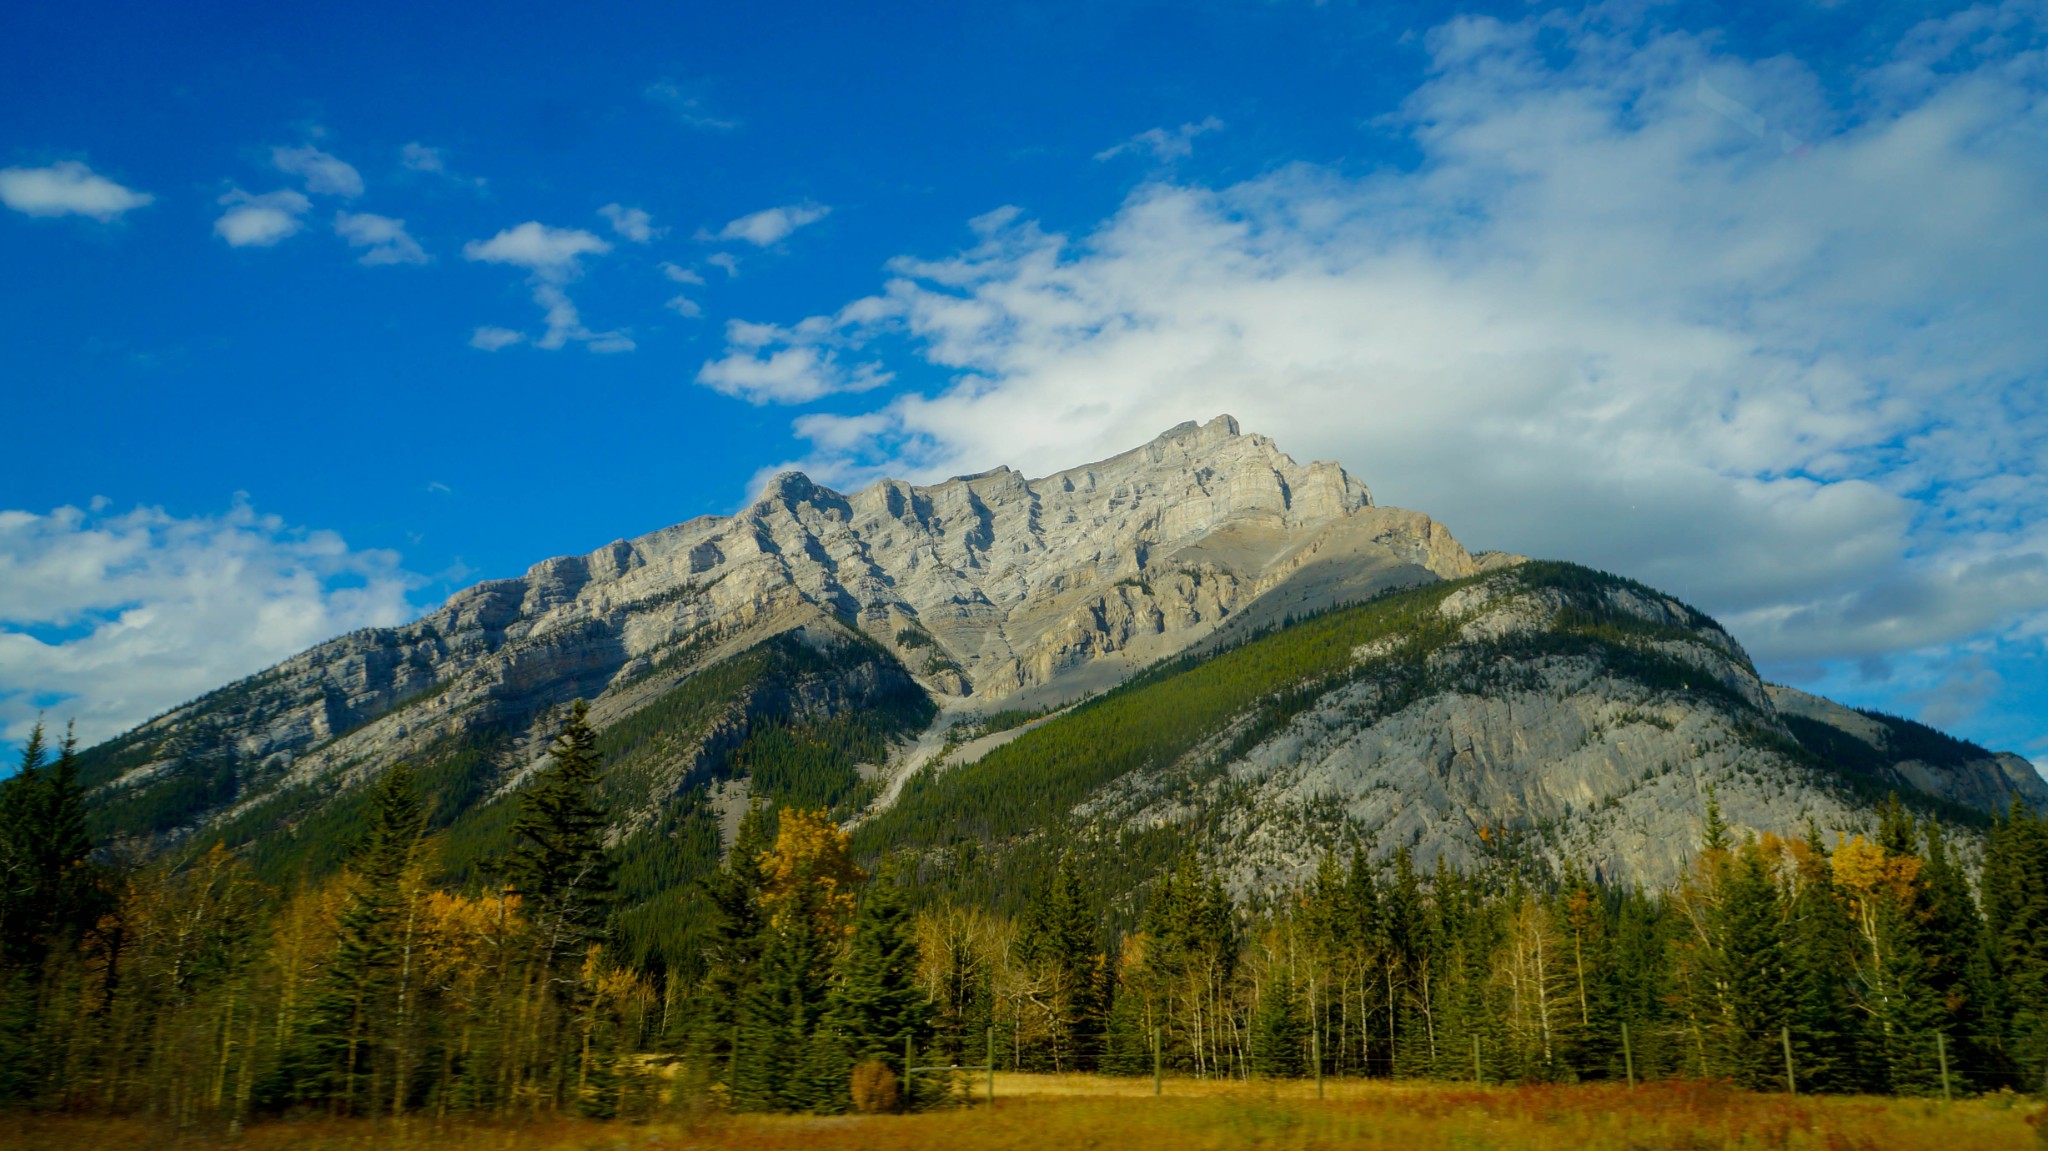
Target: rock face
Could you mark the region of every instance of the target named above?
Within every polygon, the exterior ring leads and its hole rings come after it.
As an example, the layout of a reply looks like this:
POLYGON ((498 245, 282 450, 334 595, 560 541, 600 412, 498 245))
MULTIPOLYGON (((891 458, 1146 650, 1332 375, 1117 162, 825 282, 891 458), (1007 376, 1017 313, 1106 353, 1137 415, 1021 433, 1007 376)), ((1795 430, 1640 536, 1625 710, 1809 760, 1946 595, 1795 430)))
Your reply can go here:
MULTIPOLYGON (((1468 866, 1513 844, 1557 860, 1588 861, 1611 877, 1663 882, 1682 868, 1710 785, 1737 828, 1796 833, 1802 821, 1853 829, 1889 789, 1975 813, 2002 809, 2015 795, 2048 807, 2048 787, 2026 761, 1761 681, 1740 646, 1707 617, 1646 587, 1579 569, 1469 552, 1426 515, 1374 505, 1366 487, 1333 463, 1299 464, 1228 417, 1183 425, 1109 460, 1031 480, 1005 467, 924 487, 886 480, 847 496, 786 472, 735 516, 705 517, 473 587, 408 626, 352 633, 162 716, 82 757, 107 828, 162 842, 218 825, 253 839, 295 830, 303 813, 401 761, 450 764, 489 739, 488 767, 442 781, 471 806, 502 797, 542 760, 560 706, 580 696, 611 746, 620 839, 658 837, 701 798, 729 832, 750 788, 732 764, 759 732, 852 721, 875 763, 833 764, 812 795, 872 817, 897 801, 909 772, 934 765, 937 781, 1025 730, 962 743, 945 730, 962 717, 1067 704, 1176 654, 1208 656, 1308 613, 1402 587, 1431 600, 1427 667, 1410 640, 1369 642, 1351 654, 1356 670, 1253 740, 1243 716, 1186 759, 1128 772, 1056 817, 1083 828, 1204 826, 1235 887, 1247 891, 1301 878, 1322 849, 1356 841, 1468 866)), ((1273 682, 1268 700, 1306 689, 1273 682)))
POLYGON ((550 709, 588 697, 600 725, 618 721, 690 672, 791 628, 856 630, 900 660, 926 689, 956 711, 1042 705, 1106 687, 1140 667, 1206 639, 1256 601, 1261 620, 1403 584, 1469 575, 1478 565, 1442 527, 1419 513, 1375 507, 1367 488, 1334 463, 1300 464, 1224 415, 1202 425, 1187 423, 1117 457, 1032 481, 1006 467, 925 487, 885 480, 847 496, 785 472, 736 516, 701 518, 581 555, 546 560, 518 578, 480 583, 409 626, 351 633, 167 714, 95 751, 89 777, 114 792, 148 787, 179 765, 204 761, 217 786, 155 821, 165 830, 239 808, 276 789, 352 781, 482 727, 516 732, 523 761, 539 756, 550 709))
POLYGON ((1095 821, 1137 827, 1185 821, 1190 795, 1203 797, 1214 857, 1234 890, 1253 893, 1299 882, 1313 872, 1320 851, 1357 841, 1382 855, 1407 846, 1426 869, 1439 857, 1466 871, 1507 849, 1527 851, 1559 867, 1576 862, 1607 878, 1661 885, 1678 878, 1696 849, 1710 787, 1735 831, 1799 836, 1810 821, 1827 837, 1867 829, 1872 802, 1888 793, 1930 796, 1976 812, 2001 812, 2017 796, 2038 808, 2048 803, 2048 782, 2017 756, 1999 756, 1904 720, 1858 712, 1796 690, 1763 683, 1738 644, 1710 620, 1675 601, 1616 584, 1594 591, 1529 590, 1505 575, 1483 579, 1444 596, 1434 609, 1457 633, 1424 660, 1435 691, 1391 708, 1392 651, 1360 649, 1356 678, 1322 696, 1273 736, 1221 761, 1200 750, 1165 772, 1124 778, 1089 803, 1095 821), (1573 616, 1633 624, 1621 649, 1555 644, 1573 616), (1861 750, 1843 754, 1838 739, 1854 739, 1861 750))

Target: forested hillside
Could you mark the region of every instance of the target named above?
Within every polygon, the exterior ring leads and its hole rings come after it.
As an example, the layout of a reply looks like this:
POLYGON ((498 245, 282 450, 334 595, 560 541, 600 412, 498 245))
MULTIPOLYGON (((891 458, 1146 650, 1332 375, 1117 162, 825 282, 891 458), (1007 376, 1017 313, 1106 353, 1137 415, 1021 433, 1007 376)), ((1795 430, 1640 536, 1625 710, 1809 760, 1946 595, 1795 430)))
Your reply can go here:
POLYGON ((1197 646, 1073 707, 947 716, 968 735, 1008 740, 964 764, 933 727, 939 708, 891 650, 838 623, 814 622, 623 685, 607 705, 558 708, 545 756, 515 750, 516 733, 475 728, 348 788, 274 789, 149 855, 94 834, 135 817, 132 786, 93 786, 76 747, 34 745, 0 791, 0 1021, 19 1039, 0 1060, 0 1094, 18 1104, 227 1122, 303 1112, 640 1115, 673 1104, 830 1111, 863 1105, 945 1105, 960 1086, 944 1076, 905 1084, 906 1067, 988 1061, 1015 1068, 1240 1077, 1316 1074, 1553 1082, 1706 1076, 1765 1090, 1928 1092, 2034 1087, 2048 1075, 2048 826, 2001 760, 1921 726, 1769 687, 1712 619, 1647 587, 1571 565, 1531 563, 1397 590, 1197 646), (885 790, 913 737, 934 752, 885 790))
POLYGON ((1673 887, 1648 891, 1509 855, 1471 872, 1331 851, 1306 882, 1258 900, 1233 899, 1210 863, 1188 850, 1134 893, 1134 918, 1070 856, 1017 896, 1015 913, 934 895, 900 865, 867 868, 825 812, 755 806, 722 864, 698 886, 707 928, 678 963, 636 959, 620 940, 620 854, 606 846, 600 737, 572 710, 547 769, 522 792, 488 882, 454 883, 415 778, 390 772, 363 798, 347 865, 324 881, 266 885, 239 854, 217 845, 186 863, 126 872, 92 860, 70 746, 48 763, 38 742, 0 794, 0 858, 13 878, 0 905, 0 1006, 12 1040, 0 1055, 0 1089, 12 1104, 139 1113, 178 1123, 231 1122, 309 1111, 346 1115, 575 1114, 632 1117, 677 1104, 834 1111, 865 1105, 931 1107, 954 1103, 964 1084, 932 1073, 906 1082, 906 1066, 959 1064, 1211 1077, 1324 1075, 1557 1082, 1711 1076, 1757 1089, 1942 1094, 2038 1086, 2048 1071, 2048 821, 2019 805, 1988 828, 1979 880, 1960 866, 1946 829, 1887 801, 1868 836, 1736 836, 1710 795, 1690 869, 1673 887))

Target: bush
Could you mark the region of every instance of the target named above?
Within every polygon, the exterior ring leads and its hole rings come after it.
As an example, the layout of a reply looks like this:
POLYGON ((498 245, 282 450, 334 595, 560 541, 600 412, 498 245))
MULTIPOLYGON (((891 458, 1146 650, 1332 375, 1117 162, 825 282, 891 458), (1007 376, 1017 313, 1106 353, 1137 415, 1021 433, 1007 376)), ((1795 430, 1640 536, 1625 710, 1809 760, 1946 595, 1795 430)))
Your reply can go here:
POLYGON ((862 1113, 877 1113, 895 1111, 899 1105, 899 1091, 898 1080, 892 1069, 883 1060, 871 1059, 856 1065, 852 1071, 851 1092, 856 1109, 862 1113))

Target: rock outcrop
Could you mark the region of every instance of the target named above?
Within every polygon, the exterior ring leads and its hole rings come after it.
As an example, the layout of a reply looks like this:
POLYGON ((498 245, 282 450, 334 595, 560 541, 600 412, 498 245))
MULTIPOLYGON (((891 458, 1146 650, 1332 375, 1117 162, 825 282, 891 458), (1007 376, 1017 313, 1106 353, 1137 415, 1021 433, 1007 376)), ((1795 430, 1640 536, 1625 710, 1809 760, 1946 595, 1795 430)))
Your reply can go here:
POLYGON ((542 754, 547 716, 568 699, 590 698, 599 723, 617 722, 692 671, 791 628, 853 628, 896 656, 927 690, 956 709, 987 710, 1060 701, 1111 685, 1131 671, 1204 640, 1256 602, 1256 621, 1366 595, 1387 586, 1468 575, 1478 565, 1442 526, 1417 513, 1374 506, 1368 489, 1334 462, 1300 464, 1224 415, 1202 425, 1184 423, 1129 453, 1034 480, 1005 467, 924 487, 886 479, 847 496, 793 472, 779 475, 739 514, 700 518, 582 555, 543 560, 520 577, 477 584, 410 625, 349 634, 157 718, 92 756, 93 779, 110 790, 142 788, 192 762, 234 782, 179 816, 198 823, 282 788, 350 783, 470 730, 512 730, 525 763, 542 754))

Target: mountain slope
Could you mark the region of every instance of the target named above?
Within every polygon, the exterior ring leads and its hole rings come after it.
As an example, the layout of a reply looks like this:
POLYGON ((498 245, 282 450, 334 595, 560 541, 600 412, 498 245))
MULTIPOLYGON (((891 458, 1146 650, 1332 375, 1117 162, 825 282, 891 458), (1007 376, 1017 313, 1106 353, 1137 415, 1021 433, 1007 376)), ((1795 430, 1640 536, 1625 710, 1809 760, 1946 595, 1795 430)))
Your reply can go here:
POLYGON ((1709 618, 1651 588, 1577 567, 1469 552, 1426 515, 1374 506, 1366 489, 1333 463, 1303 466, 1222 416, 1103 462, 1030 481, 1004 468, 923 488, 885 480, 848 497, 786 473, 736 516, 704 518, 466 590, 410 626, 353 633, 173 711, 82 756, 98 831, 152 846, 229 841, 277 878, 333 867, 353 832, 359 786, 402 760, 421 774, 450 871, 469 875, 502 850, 519 786, 540 763, 567 701, 591 699, 637 947, 670 947, 689 924, 689 882, 712 866, 749 798, 823 807, 855 822, 865 851, 913 859, 935 885, 999 901, 1016 876, 1076 850, 1127 890, 1190 845, 1209 854, 1242 893, 1294 881, 1323 849, 1352 843, 1463 867, 1489 859, 1592 866, 1608 878, 1663 882, 1683 866, 1709 785, 1739 829, 1857 829, 1887 793, 1965 826, 2019 797, 2048 807, 2048 787, 2025 761, 1761 681, 1742 648, 1709 618))
MULTIPOLYGON (((1206 425, 1183 424, 1131 453, 1033 481, 1005 468, 924 488, 886 480, 847 497, 788 472, 737 516, 701 518, 582 556, 545 560, 517 579, 483 582, 410 625, 349 634, 157 718, 87 755, 87 780, 105 789, 106 829, 171 838, 235 815, 269 795, 350 784, 403 760, 436 754, 452 742, 501 738, 515 778, 543 754, 555 709, 577 697, 590 698, 601 725, 622 720, 687 677, 791 629, 856 634, 952 708, 984 709, 1075 698, 1207 637, 1248 604, 1315 603, 1475 570, 1473 558, 1426 515, 1374 507, 1365 488, 1333 463, 1300 464, 1222 416, 1206 425)), ((701 775, 705 753, 677 748, 676 776, 701 775)))
POLYGON ((1359 843, 1380 856, 1408 847, 1426 867, 1439 858, 1460 869, 1505 856, 1590 867, 1606 878, 1660 884, 1678 876, 1697 841, 1709 787, 1736 828, 1799 835, 1809 819, 1827 833, 1865 829, 1872 807, 1890 793, 1966 829, 2018 797, 2048 803, 2048 787, 2035 772, 1906 721, 1866 715, 1761 682, 1740 646, 1705 615, 1635 583, 1570 565, 1532 562, 1502 571, 1414 588, 1296 623, 1212 657, 1178 660, 1015 738, 974 761, 914 779, 897 805, 861 825, 860 840, 873 851, 906 850, 922 860, 929 880, 998 903, 1012 873, 1045 867, 1053 856, 1080 850, 1099 873, 1127 872, 1127 888, 1188 844, 1202 850, 1240 894, 1293 885, 1307 875, 1321 852, 1359 843), (1820 704, 1860 719, 1872 732, 1855 737, 1808 716, 1820 704), (1857 754, 1844 754, 1835 737, 1857 739, 1857 754), (1781 711, 1777 700, 1796 697, 1804 711, 1781 711))

